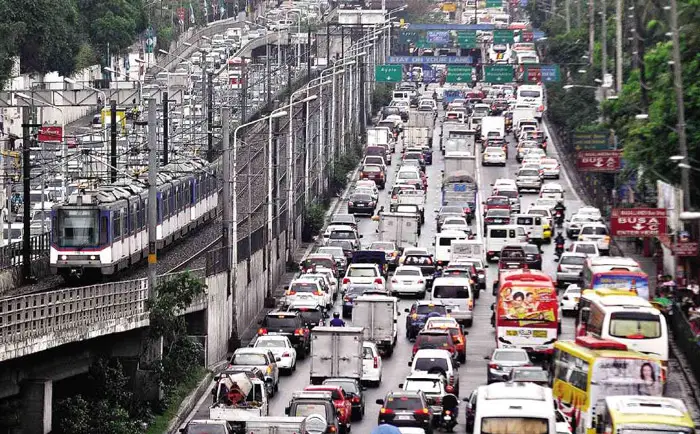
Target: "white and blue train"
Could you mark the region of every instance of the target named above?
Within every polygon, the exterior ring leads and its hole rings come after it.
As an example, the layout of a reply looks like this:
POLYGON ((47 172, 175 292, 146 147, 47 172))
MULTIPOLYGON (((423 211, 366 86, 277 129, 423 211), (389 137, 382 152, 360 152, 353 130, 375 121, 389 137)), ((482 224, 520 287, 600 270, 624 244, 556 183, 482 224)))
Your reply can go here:
MULTIPOLYGON (((79 190, 68 197, 66 203, 54 206, 51 213, 52 224, 50 256, 51 272, 64 276, 68 280, 90 280, 111 276, 148 258, 148 190, 146 186, 147 172, 141 180, 128 179, 115 184, 103 185, 94 190, 79 190)), ((220 186, 219 166, 194 157, 185 162, 176 162, 159 168, 157 191, 157 249, 162 248, 185 236, 198 226, 216 217, 220 186)))

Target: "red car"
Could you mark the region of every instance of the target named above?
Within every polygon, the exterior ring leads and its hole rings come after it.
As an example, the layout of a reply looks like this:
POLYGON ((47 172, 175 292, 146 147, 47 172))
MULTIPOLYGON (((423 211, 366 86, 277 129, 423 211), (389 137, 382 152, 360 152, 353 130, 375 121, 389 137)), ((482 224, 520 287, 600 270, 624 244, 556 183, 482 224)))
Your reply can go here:
POLYGON ((332 393, 332 399, 338 415, 339 424, 344 426, 341 432, 349 433, 350 429, 352 413, 352 401, 351 397, 345 395, 343 390, 340 386, 324 385, 317 386, 308 386, 303 390, 308 391, 327 391, 332 393))
POLYGON ((511 204, 509 198, 505 196, 489 196, 483 204, 484 206, 484 215, 491 209, 505 209, 509 211, 511 210, 511 204))
POLYGON ((364 165, 360 173, 359 178, 362 179, 373 180, 376 184, 378 189, 384 189, 386 182, 384 173, 381 167, 377 165, 364 165))

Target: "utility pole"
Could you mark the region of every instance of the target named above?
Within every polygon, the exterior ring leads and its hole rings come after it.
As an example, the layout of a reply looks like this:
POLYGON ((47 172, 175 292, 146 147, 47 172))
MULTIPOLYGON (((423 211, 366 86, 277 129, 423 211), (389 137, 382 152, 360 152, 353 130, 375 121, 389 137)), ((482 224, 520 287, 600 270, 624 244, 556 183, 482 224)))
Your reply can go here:
POLYGON ((595 41, 595 0, 588 0, 589 30, 589 50, 588 54, 589 58, 589 64, 593 66, 593 60, 595 41))
MULTIPOLYGON (((22 109, 22 118, 23 140, 22 153, 23 175, 23 240, 22 263, 23 275, 25 283, 36 282, 32 272, 32 263, 31 258, 32 252, 30 227, 31 211, 31 182, 30 150, 32 139, 30 136, 32 128, 38 125, 30 123, 30 107, 24 106, 22 109)), ((12 232, 8 229, 8 234, 12 232)), ((10 237, 8 236, 8 243, 10 237)))
POLYGON ((689 176, 689 165, 687 144, 683 87, 681 57, 680 48, 677 4, 676 0, 670 0, 671 14, 670 20, 672 37, 672 49, 674 76, 674 85, 676 96, 677 118, 677 130, 679 145, 679 153, 684 159, 685 164, 681 169, 681 186, 683 194, 683 211, 687 211, 691 210, 689 176))
POLYGON ((169 103, 168 98, 169 96, 167 91, 163 93, 163 102, 162 100, 163 108, 163 166, 167 165, 169 162, 169 117, 168 113, 169 107, 168 108, 169 103))
POLYGON ((231 187, 232 178, 231 165, 230 130, 230 107, 224 106, 222 109, 222 123, 223 179, 223 222, 223 245, 226 250, 227 290, 227 294, 231 295, 231 273, 232 267, 231 248, 232 244, 231 235, 232 213, 233 207, 231 187))
POLYGON ((571 0, 565 0, 565 10, 566 30, 568 34, 571 30, 571 17, 570 6, 571 0))
POLYGON ((616 0, 616 91, 618 94, 622 91, 623 79, 622 54, 623 42, 622 38, 623 22, 622 16, 623 12, 623 0, 616 0))
POLYGON ((207 77, 207 92, 206 96, 207 100, 207 145, 208 143, 207 159, 210 163, 214 160, 213 139, 213 74, 208 72, 207 77))
POLYGON ((358 67, 359 67, 359 117, 360 124, 359 126, 360 136, 365 138, 366 132, 366 118, 365 95, 365 68, 364 63, 363 56, 359 56, 358 59, 359 63, 358 67))
POLYGON ((608 59, 607 46, 607 5, 606 0, 601 0, 601 67, 601 78, 603 81, 602 91, 603 93, 603 100, 605 100, 607 92, 605 87, 605 78, 607 74, 607 63, 608 59))
POLYGON ((110 100, 110 128, 111 132, 110 139, 111 143, 110 154, 111 160, 110 162, 111 166, 110 170, 111 174, 111 182, 114 183, 117 181, 117 100, 110 100))
POLYGON ((155 292, 157 285, 157 178, 157 140, 156 136, 157 132, 157 119, 156 100, 151 97, 148 101, 148 136, 149 158, 148 187, 148 288, 148 295, 149 299, 155 298, 155 292))

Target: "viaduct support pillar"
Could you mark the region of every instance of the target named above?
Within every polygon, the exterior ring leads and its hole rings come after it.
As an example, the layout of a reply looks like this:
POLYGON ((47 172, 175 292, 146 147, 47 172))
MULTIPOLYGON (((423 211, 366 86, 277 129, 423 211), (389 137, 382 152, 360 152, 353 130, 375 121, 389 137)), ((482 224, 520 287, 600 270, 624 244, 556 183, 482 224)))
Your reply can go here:
POLYGON ((52 412, 53 384, 51 380, 41 379, 25 380, 20 386, 20 393, 23 409, 21 419, 22 432, 47 434, 52 431, 52 412))

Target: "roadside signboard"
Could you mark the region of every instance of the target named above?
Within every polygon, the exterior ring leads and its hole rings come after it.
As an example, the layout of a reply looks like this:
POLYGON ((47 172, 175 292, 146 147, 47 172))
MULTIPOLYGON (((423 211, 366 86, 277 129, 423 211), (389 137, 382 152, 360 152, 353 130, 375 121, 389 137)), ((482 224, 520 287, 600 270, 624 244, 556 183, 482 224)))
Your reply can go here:
POLYGON ((457 33, 457 43, 460 48, 477 48, 477 38, 476 31, 461 31, 457 33))
POLYGON ((470 56, 389 56, 387 63, 392 64, 472 64, 474 59, 470 56))
POLYGON ((655 237, 666 233, 667 217, 667 210, 664 208, 616 208, 612 210, 610 222, 611 222, 611 235, 623 237, 655 237))
POLYGON ((522 30, 520 36, 520 42, 533 42, 534 40, 534 33, 531 31, 522 30))
POLYGON ((39 128, 37 140, 40 142, 61 142, 63 139, 63 128, 60 126, 43 126, 39 128))
POLYGON ((503 0, 486 0, 485 3, 485 7, 488 8, 502 8, 503 6, 503 0))
POLYGON ((469 66, 451 66, 453 65, 447 67, 446 82, 451 83, 464 83, 472 81, 472 77, 474 73, 474 68, 469 66))
POLYGON ((559 65, 521 65, 516 76, 520 82, 532 84, 543 83, 560 82, 560 74, 559 65))
POLYGON ((375 65, 375 82, 401 82, 403 77, 403 69, 401 65, 375 65))
POLYGON ((493 32, 493 44, 512 44, 514 41, 514 31, 512 30, 495 29, 493 32))
POLYGON ((614 145, 610 140, 610 135, 608 130, 599 130, 597 131, 587 131, 589 132, 576 131, 572 133, 572 141, 576 151, 591 150, 609 150, 613 149, 614 145))
POLYGON ((403 44, 407 44, 409 43, 416 42, 419 38, 419 32, 414 30, 400 30, 399 33, 399 42, 403 44))
POLYGON ((454 3, 443 3, 442 7, 442 11, 446 13, 452 13, 456 12, 457 9, 457 5, 454 3))
POLYGON ((431 44, 448 44, 450 41, 450 35, 449 31, 426 31, 426 41, 431 44))
POLYGON ((697 257, 700 253, 700 248, 698 242, 678 242, 673 245, 673 253, 675 256, 686 257, 697 257))
POLYGON ((513 81, 514 77, 514 71, 512 65, 484 65, 484 81, 490 83, 508 83, 513 81))
POLYGON ((578 170, 582 172, 606 172, 611 173, 618 172, 621 167, 621 150, 611 150, 607 151, 578 151, 576 163, 578 170))

